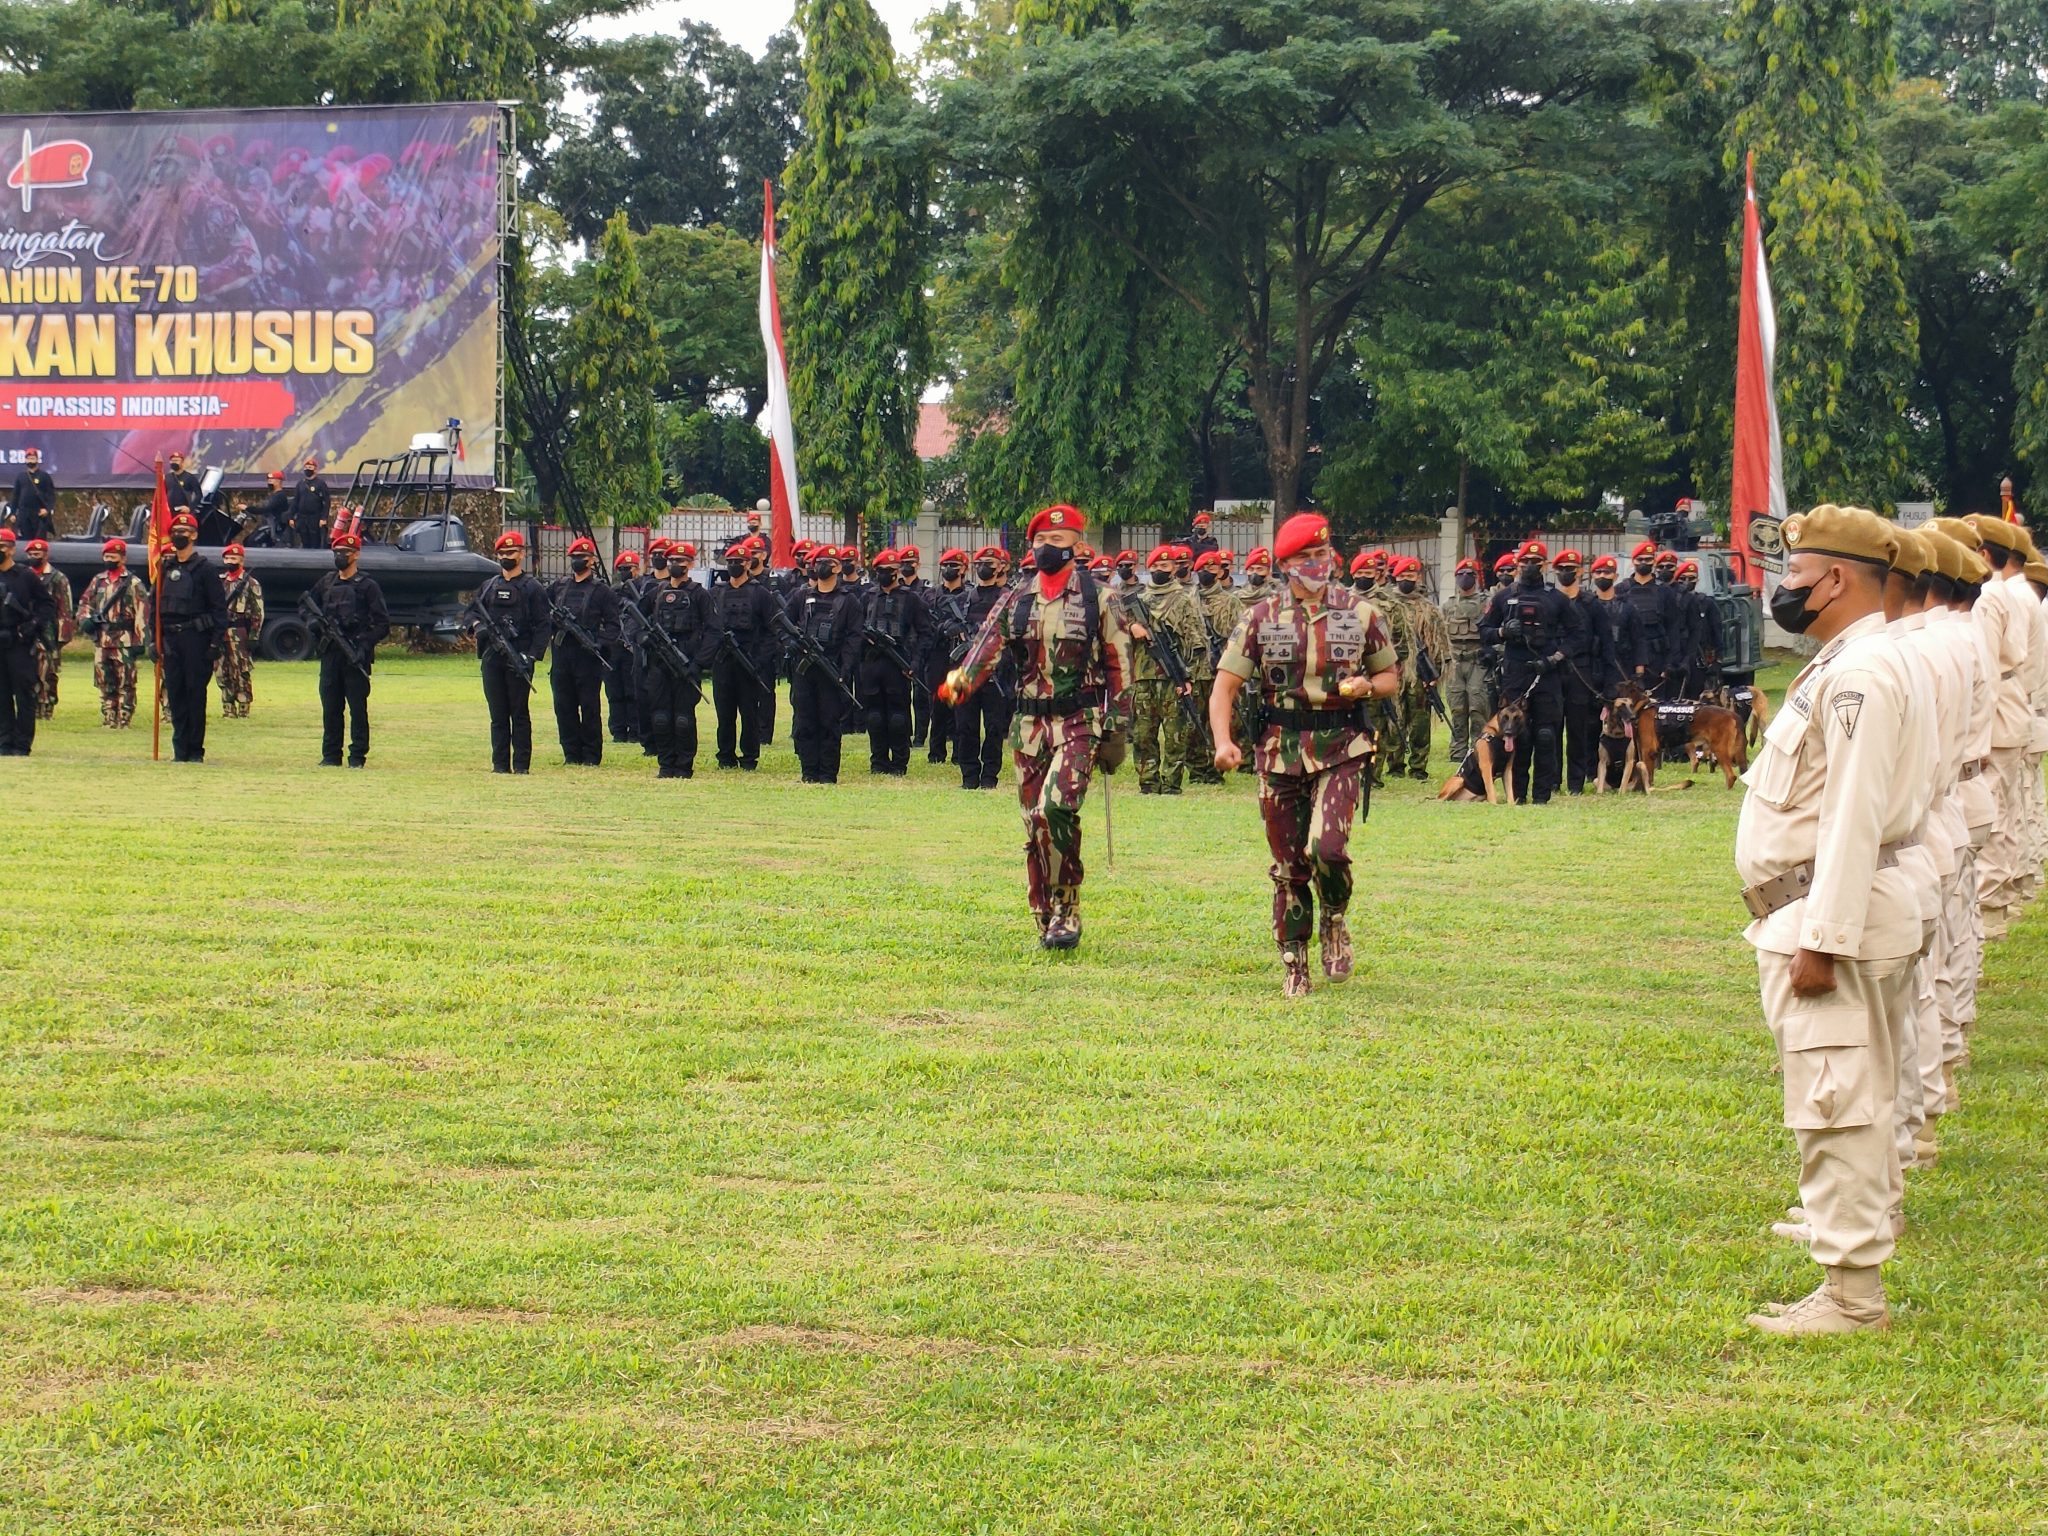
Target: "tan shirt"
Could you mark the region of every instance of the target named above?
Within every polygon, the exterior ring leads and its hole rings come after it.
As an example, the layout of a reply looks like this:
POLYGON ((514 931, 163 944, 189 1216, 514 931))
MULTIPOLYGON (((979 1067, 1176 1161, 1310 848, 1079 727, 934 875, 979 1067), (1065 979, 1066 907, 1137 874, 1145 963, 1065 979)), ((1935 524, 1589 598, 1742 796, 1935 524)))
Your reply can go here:
POLYGON ((1987 637, 1996 664, 1993 675, 1996 709, 1993 725, 1992 748, 1999 750, 2024 747, 2032 737, 2032 714, 2024 673, 2031 622, 2010 582, 1995 575, 1985 583, 1972 613, 1987 637))
POLYGON ((1887 634, 1899 648, 1912 677, 1912 685, 1926 703, 1933 733, 1933 761, 1920 798, 1921 814, 1912 837, 1914 846, 1899 855, 1924 876, 1921 894, 1923 919, 1938 920, 1942 906, 1942 885, 1957 873, 1954 833, 1960 822, 1944 813, 1960 764, 1963 728, 1967 722, 1967 700, 1961 692, 1965 681, 1958 673, 1948 646, 1929 634, 1924 614, 1906 615, 1887 626, 1887 634))
POLYGON ((1974 623, 1946 608, 1935 608, 1925 615, 1924 633, 1931 644, 1946 650, 1952 675, 1960 679, 1959 703, 1956 710, 1955 779, 1947 796, 1959 848, 1974 841, 1968 830, 1974 826, 1988 826, 1995 816, 1995 802, 1988 777, 1980 773, 1964 781, 1962 771, 1988 753, 1990 725, 1995 702, 1986 677, 1982 639, 1974 623))
POLYGON ((1880 869, 1880 849, 1911 836, 1920 818, 1925 786, 1934 768, 1933 723, 1924 697, 1915 697, 1910 669, 1879 613, 1864 617, 1828 643, 1796 680, 1744 779, 1748 789, 1736 834, 1735 859, 1743 884, 1751 887, 1809 861, 1814 868, 1808 895, 1749 925, 1743 937, 1756 948, 1786 955, 1804 947, 1847 958, 1880 959, 1916 955, 1922 947, 1922 908, 1913 871, 1904 864, 1880 869))
POLYGON ((2034 720, 2027 751, 2039 754, 2048 744, 2048 605, 2043 604, 2023 575, 2015 575, 2008 581, 2018 598, 2017 606, 2028 621, 2027 659, 2021 670, 2034 720))

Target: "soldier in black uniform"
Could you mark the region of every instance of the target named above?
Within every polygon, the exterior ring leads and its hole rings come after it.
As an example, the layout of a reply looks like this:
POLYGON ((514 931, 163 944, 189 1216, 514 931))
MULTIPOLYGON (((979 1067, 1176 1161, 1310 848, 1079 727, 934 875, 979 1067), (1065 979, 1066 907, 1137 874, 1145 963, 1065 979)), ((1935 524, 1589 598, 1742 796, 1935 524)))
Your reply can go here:
POLYGON ((1601 610, 1604 606, 1579 581, 1584 558, 1577 549, 1563 549, 1552 562, 1559 596, 1565 599, 1570 620, 1564 639, 1565 660, 1561 682, 1562 693, 1565 782, 1568 793, 1579 795, 1597 771, 1602 706, 1611 689, 1617 670, 1609 627, 1601 610))
POLYGON ((19 539, 23 541, 39 538, 47 540, 55 537, 54 514, 56 488, 50 475, 42 468, 38 449, 29 447, 26 451, 24 468, 18 473, 13 486, 11 520, 19 539))
POLYGON ((1633 576, 1620 584, 1621 601, 1627 602, 1635 615, 1638 644, 1635 682, 1654 694, 1664 687, 1678 646, 1679 613, 1676 591, 1666 582, 1656 580, 1653 571, 1658 552, 1654 542, 1644 540, 1632 550, 1633 576))
POLYGON ((340 633, 339 639, 321 624, 313 630, 319 655, 319 695, 323 713, 322 766, 342 765, 344 706, 348 717, 348 767, 361 768, 366 762, 370 738, 367 706, 375 649, 391 632, 386 602, 377 581, 359 572, 360 535, 346 532, 333 539, 335 571, 320 577, 301 604, 301 614, 312 623, 312 606, 317 605, 340 633))
MULTIPOLYGON (((815 643, 843 682, 852 687, 862 647, 863 603, 859 595, 841 585, 839 552, 829 546, 813 550, 810 565, 811 587, 791 596, 786 609, 793 624, 815 643)), ((793 741, 804 783, 837 783, 842 757, 843 721, 849 705, 840 688, 792 643, 790 653, 793 741)))
POLYGON ((707 635, 699 660, 710 670, 717 721, 716 760, 719 767, 754 771, 758 766, 762 726, 769 718, 764 686, 772 684, 780 644, 774 625, 775 600, 764 582, 755 580, 750 567, 753 550, 748 539, 727 547, 724 582, 711 589, 707 635))
POLYGON ((494 546, 501 573, 487 579, 477 592, 472 604, 490 614, 503 641, 480 618, 473 616, 470 628, 477 641, 483 689, 490 714, 493 772, 526 774, 530 768, 532 746, 531 717, 532 670, 546 651, 550 638, 548 595, 538 580, 524 572, 525 539, 517 529, 501 533, 494 546))
MULTIPOLYGON (((603 675, 607 707, 607 727, 614 743, 637 743, 640 738, 637 699, 637 655, 628 642, 623 624, 620 633, 607 647, 606 657, 611 669, 603 675)), ((640 571, 642 561, 640 552, 628 549, 619 552, 615 558, 612 574, 615 601, 622 606, 640 571)))
POLYGON ((896 551, 884 550, 871 563, 876 586, 867 597, 863 633, 869 632, 860 669, 859 695, 865 707, 870 749, 870 773, 900 776, 906 773, 911 739, 911 682, 874 636, 886 636, 898 654, 914 663, 929 636, 929 620, 922 597, 900 585, 900 558, 896 551))
POLYGON ((259 527, 268 531, 269 544, 278 547, 287 546, 294 542, 291 516, 292 496, 284 487, 284 472, 274 469, 268 473, 269 490, 266 496, 250 508, 246 516, 259 527))
MULTIPOLYGON (((636 604, 643 614, 650 613, 654 592, 667 578, 667 560, 676 542, 658 535, 650 540, 643 572, 626 583, 621 593, 623 602, 636 604)), ((657 756, 652 720, 652 680, 648 670, 649 660, 644 651, 635 657, 633 676, 635 717, 642 754, 651 757, 657 756)), ((688 564, 694 565, 694 546, 683 544, 689 555, 688 564)))
POLYGON ((0 528, 0 756, 30 756, 36 728, 36 710, 39 674, 36 649, 46 630, 57 625, 57 606, 48 585, 25 563, 16 558, 17 535, 13 527, 0 528))
MULTIPOLYGON (((652 641, 643 640, 642 651, 649 708, 647 742, 657 759, 657 778, 692 778, 698 742, 696 713, 702 686, 652 641)), ((635 599, 652 624, 668 637, 682 663, 696 664, 706 648, 711 593, 691 578, 695 547, 678 542, 664 549, 662 568, 644 579, 649 583, 635 599)))
POLYGON ((1712 598, 1696 592, 1699 570, 1696 561, 1688 559, 1678 563, 1673 582, 1680 595, 1686 639, 1686 664, 1680 697, 1697 698, 1720 682, 1719 660, 1720 626, 1719 611, 1712 598))
POLYGON ((1610 699, 1618 685, 1636 680, 1640 649, 1640 639, 1633 608, 1617 592, 1618 563, 1614 555, 1601 555, 1593 561, 1591 567, 1596 607, 1607 627, 1615 671, 1603 684, 1603 690, 1610 699))
MULTIPOLYGON (((1011 720, 1015 692, 1014 661, 1006 655, 999 663, 991 682, 951 708, 955 746, 955 759, 962 771, 962 789, 996 789, 1011 720)), ((991 545, 976 550, 972 567, 973 585, 968 597, 967 618, 970 637, 978 631, 1006 592, 1007 556, 1002 549, 991 545)))
POLYGON ((964 655, 968 637, 973 633, 968 619, 969 590, 964 583, 969 559, 965 550, 955 547, 941 551, 938 567, 940 581, 926 591, 929 634, 921 673, 929 694, 928 762, 944 763, 955 736, 954 709, 936 700, 939 684, 964 655))
POLYGON ((1220 545, 1210 532, 1212 517, 1206 510, 1193 514, 1191 531, 1177 538, 1174 542, 1190 551, 1190 560, 1218 549, 1220 545))
POLYGON ((1510 769, 1513 798, 1520 800, 1525 783, 1533 803, 1546 804, 1560 781, 1563 704, 1561 677, 1572 618, 1569 602, 1544 583, 1547 547, 1533 538, 1519 548, 1517 583, 1496 594, 1479 624, 1481 642, 1502 650, 1501 695, 1507 702, 1526 697, 1533 742, 1517 742, 1510 769))
POLYGON ((617 641, 620 619, 616 595, 595 573, 597 549, 593 539, 580 537, 572 541, 567 552, 572 574, 554 582, 548 590, 554 649, 550 682, 559 739, 566 765, 600 766, 604 734, 600 703, 607 648, 617 641), (571 621, 597 644, 590 649, 571 632, 571 621))
POLYGON ((173 452, 168 457, 166 473, 166 486, 171 505, 187 507, 197 512, 202 502, 201 477, 185 468, 185 459, 183 453, 173 452))
POLYGON ((170 531, 173 556, 163 561, 159 581, 152 594, 151 633, 162 633, 163 697, 172 723, 174 760, 182 762, 203 762, 207 713, 207 692, 217 648, 223 644, 227 618, 225 598, 216 568, 196 550, 198 523, 192 511, 180 510, 172 517, 170 531))
POLYGON ((309 456, 302 464, 302 479, 293 489, 290 500, 290 518, 295 541, 301 548, 318 548, 327 542, 327 530, 330 520, 330 494, 321 476, 318 457, 309 456))

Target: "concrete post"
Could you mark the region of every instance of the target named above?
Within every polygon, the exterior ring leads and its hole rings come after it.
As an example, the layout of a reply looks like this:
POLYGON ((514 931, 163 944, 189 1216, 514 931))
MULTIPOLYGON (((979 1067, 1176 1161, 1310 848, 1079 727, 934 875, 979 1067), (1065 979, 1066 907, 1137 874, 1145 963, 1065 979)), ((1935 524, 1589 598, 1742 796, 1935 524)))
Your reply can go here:
POLYGON ((1454 505, 1440 517, 1436 561, 1438 594, 1448 594, 1455 589, 1455 571, 1458 561, 1464 557, 1464 519, 1454 505))
POLYGON ((916 520, 914 542, 920 553, 920 571, 932 579, 936 579, 936 572, 941 545, 940 530, 940 516, 935 502, 927 498, 921 505, 916 520))

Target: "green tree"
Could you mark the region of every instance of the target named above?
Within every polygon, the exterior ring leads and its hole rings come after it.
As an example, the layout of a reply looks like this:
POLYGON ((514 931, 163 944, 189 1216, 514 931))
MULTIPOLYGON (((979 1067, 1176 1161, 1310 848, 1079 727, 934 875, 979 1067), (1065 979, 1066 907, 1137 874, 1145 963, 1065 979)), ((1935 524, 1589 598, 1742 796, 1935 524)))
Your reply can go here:
POLYGON ((2040 473, 2048 463, 2048 228, 2044 228, 2041 210, 2048 205, 2048 110, 2008 109, 1990 128, 2002 150, 2000 171, 1962 198, 1963 218, 1975 240, 2000 253, 2010 266, 2025 307, 2026 325, 2015 350, 2013 372, 2014 418, 2012 441, 2015 454, 2032 472, 2019 480, 2019 493, 2037 519, 2048 516, 2047 478, 2040 473))
POLYGON ((566 371, 574 405, 567 457, 581 494, 584 510, 593 523, 641 522, 658 505, 662 486, 655 394, 666 370, 630 232, 623 212, 607 223, 593 271, 590 299, 570 323, 565 349, 570 363, 566 371))
POLYGON ((799 12, 806 80, 803 142, 786 175, 783 314, 802 481, 811 504, 836 510, 851 528, 859 515, 901 513, 917 498, 921 477, 912 447, 918 400, 927 376, 929 340, 924 300, 927 168, 921 138, 890 135, 910 102, 886 30, 866 0, 806 0, 799 12))
POLYGON ((1753 151, 1778 318, 1776 370, 1788 492, 1793 500, 1850 499, 1888 505, 1908 485, 1907 393, 1916 365, 1915 321, 1903 278, 1907 233, 1905 217, 1887 188, 1872 126, 1873 113, 1893 80, 1893 7, 1882 0, 1810 0, 1794 6, 1775 0, 1737 0, 1729 31, 1738 48, 1736 99, 1728 166, 1739 173, 1742 154, 1753 151))
POLYGON ((692 228, 658 225, 634 241, 643 284, 666 365, 658 393, 663 401, 680 401, 700 410, 710 407, 719 396, 742 396, 748 418, 760 413, 767 396, 758 316, 759 242, 719 226, 692 228))
POLYGON ((1952 99, 1979 113, 2007 101, 2041 101, 2048 96, 2048 0, 1913 0, 1902 8, 1899 18, 1898 55, 1902 75, 1938 79, 1952 99))

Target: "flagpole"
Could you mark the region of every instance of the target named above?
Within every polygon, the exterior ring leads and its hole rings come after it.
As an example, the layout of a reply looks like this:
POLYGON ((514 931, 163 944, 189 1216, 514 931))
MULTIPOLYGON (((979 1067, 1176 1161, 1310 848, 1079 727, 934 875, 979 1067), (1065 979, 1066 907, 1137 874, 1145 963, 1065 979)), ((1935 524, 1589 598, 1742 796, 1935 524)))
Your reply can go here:
POLYGON ((168 532, 168 498, 162 454, 158 454, 155 461, 156 485, 150 519, 148 541, 148 561, 151 589, 153 645, 153 706, 152 761, 160 761, 161 736, 163 715, 163 638, 161 598, 163 548, 168 532))

